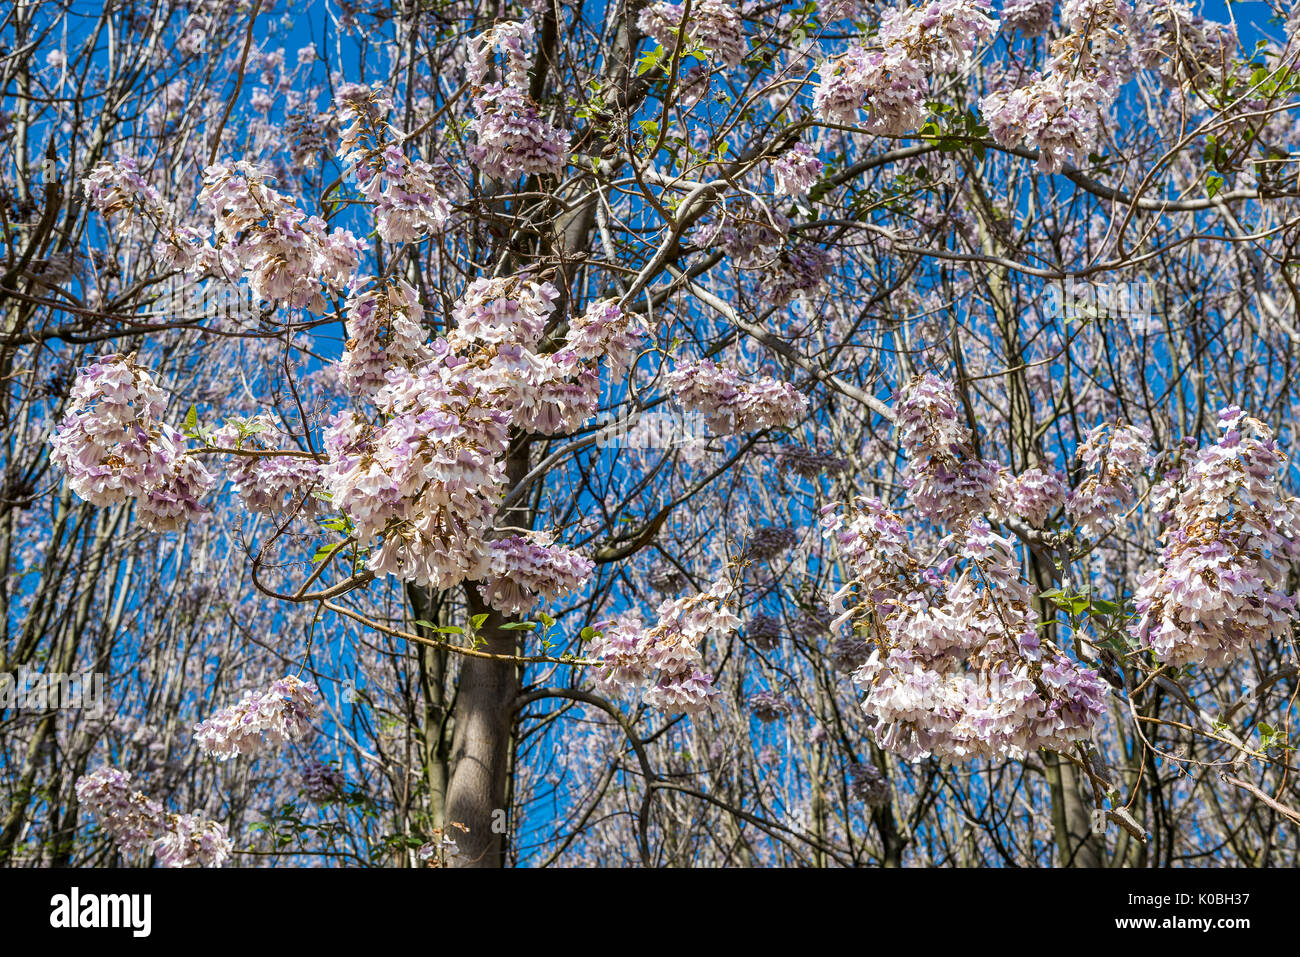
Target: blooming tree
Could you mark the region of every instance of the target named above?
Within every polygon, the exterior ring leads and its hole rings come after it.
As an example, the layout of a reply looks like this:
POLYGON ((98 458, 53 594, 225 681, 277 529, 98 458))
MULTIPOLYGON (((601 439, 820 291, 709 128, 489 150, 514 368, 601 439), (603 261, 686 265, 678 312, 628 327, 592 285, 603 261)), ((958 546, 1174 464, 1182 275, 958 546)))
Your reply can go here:
POLYGON ((31 864, 768 865, 1296 863, 1300 798, 1292 765, 1300 511, 1294 467, 1297 378, 1297 16, 1280 4, 1267 23, 1221 22, 1179 0, 730 3, 367 3, 177 0, 150 10, 115 0, 87 14, 50 1, 22 4, 0 22, 0 416, 4 422, 2 675, 104 673, 107 701, 77 710, 0 696, 0 862, 31 864))

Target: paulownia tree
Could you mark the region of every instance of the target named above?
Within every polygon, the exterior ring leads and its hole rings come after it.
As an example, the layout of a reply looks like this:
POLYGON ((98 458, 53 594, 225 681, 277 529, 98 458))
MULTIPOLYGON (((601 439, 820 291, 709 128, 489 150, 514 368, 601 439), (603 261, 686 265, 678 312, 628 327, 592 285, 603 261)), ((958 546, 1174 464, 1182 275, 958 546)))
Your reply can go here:
POLYGON ((1292 754, 1297 523, 1294 468, 1297 345, 1296 16, 1278 7, 1261 23, 1219 22, 1176 0, 936 0, 926 3, 438 3, 108 2, 99 7, 27 0, 0 14, 0 414, 4 427, 1 673, 19 678, 0 702, 0 862, 19 864, 1117 865, 1294 864, 1299 813, 1292 754), (61 709, 16 694, 33 675, 106 674, 105 708, 61 709))

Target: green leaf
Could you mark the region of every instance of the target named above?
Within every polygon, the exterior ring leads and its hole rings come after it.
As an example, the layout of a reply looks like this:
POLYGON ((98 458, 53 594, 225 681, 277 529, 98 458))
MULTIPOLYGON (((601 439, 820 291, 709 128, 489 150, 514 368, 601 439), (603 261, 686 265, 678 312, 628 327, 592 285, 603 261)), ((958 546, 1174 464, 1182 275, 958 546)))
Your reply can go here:
POLYGON ((330 556, 337 550, 342 547, 343 543, 328 544, 318 547, 310 560, 314 563, 322 561, 330 556))
POLYGON ((1207 194, 1210 198, 1214 198, 1220 191, 1224 183, 1224 177, 1220 174, 1215 172, 1208 175, 1206 181, 1206 188, 1207 194))
POLYGON ((475 630, 480 629, 489 618, 489 613, 482 613, 475 615, 470 619, 471 627, 475 630))
POLYGON ((654 49, 649 51, 638 61, 637 68, 637 75, 639 76, 647 72, 657 66, 663 56, 664 51, 661 45, 657 45, 654 49))
POLYGON ((464 635, 464 631, 460 626, 440 626, 430 621, 423 619, 416 619, 414 623, 427 629, 438 633, 464 635))
POLYGON ((184 426, 183 430, 186 435, 192 436, 197 430, 198 419, 197 406, 192 404, 189 408, 184 421, 184 426))
POLYGON ((527 621, 521 621, 504 624, 500 626, 500 630, 508 631, 521 630, 534 630, 537 626, 537 622, 527 621))

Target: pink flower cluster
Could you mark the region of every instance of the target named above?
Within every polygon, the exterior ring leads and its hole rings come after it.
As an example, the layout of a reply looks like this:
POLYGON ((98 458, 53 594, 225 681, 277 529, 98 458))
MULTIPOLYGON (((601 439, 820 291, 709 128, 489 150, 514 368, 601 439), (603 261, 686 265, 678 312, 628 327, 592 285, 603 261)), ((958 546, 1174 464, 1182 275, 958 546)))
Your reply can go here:
POLYGON ((592 360, 604 357, 613 375, 617 376, 631 366, 647 332, 644 320, 637 314, 624 312, 613 298, 592 302, 583 313, 572 320, 568 337, 568 348, 581 360, 592 360))
POLYGON ((854 763, 849 768, 850 785, 849 790, 852 795, 869 807, 876 807, 888 805, 892 799, 892 795, 888 778, 876 765, 869 763, 854 763))
POLYGON ((676 366, 664 379, 665 386, 687 410, 705 414, 710 430, 719 435, 749 432, 767 428, 792 428, 807 410, 809 400, 791 385, 766 376, 749 382, 734 371, 718 365, 708 359, 676 366))
POLYGON ((1033 73, 1026 84, 1014 90, 997 90, 980 99, 980 110, 996 143, 1010 147, 1027 142, 1038 150, 1038 169, 1054 173, 1096 151, 1100 136, 1100 114, 1118 97, 1122 69, 1118 59, 1129 37, 1118 30, 1131 20, 1131 11, 1125 0, 1067 0, 1061 7, 1061 21, 1075 32, 1054 44, 1046 73, 1033 73))
POLYGON ((80 371, 73 386, 67 415, 57 427, 51 441, 51 462, 66 473, 72 490, 84 500, 101 507, 134 500, 143 525, 159 531, 177 530, 203 510, 199 500, 214 486, 214 476, 186 451, 187 439, 161 420, 166 398, 147 371, 135 365, 132 356, 109 355, 80 371))
POLYGON ((625 362, 633 346, 632 322, 610 303, 597 303, 574 324, 569 345, 553 353, 534 353, 554 313, 558 292, 552 285, 519 278, 483 278, 473 281, 453 309, 454 330, 429 345, 422 340, 414 291, 400 283, 353 300, 349 313, 349 344, 342 363, 351 390, 366 394, 383 414, 382 424, 373 425, 352 412, 335 416, 325 434, 327 461, 321 473, 334 505, 350 517, 361 542, 384 539, 369 561, 370 570, 441 588, 491 575, 490 531, 504 491, 503 461, 510 427, 546 434, 572 432, 594 416, 599 400, 599 374, 593 360, 604 353, 615 363, 625 362))
POLYGON ((534 41, 535 31, 531 20, 515 21, 499 21, 490 29, 470 39, 468 45, 467 79, 472 85, 481 86, 486 82, 492 66, 492 54, 499 51, 503 57, 505 83, 523 89, 528 83, 528 76, 531 65, 530 47, 534 41))
POLYGON ((684 36, 687 47, 697 43, 719 63, 725 66, 736 66, 744 59, 749 48, 744 29, 744 23, 734 7, 722 0, 692 0, 689 21, 683 24, 687 12, 684 4, 659 1, 648 5, 642 9, 637 22, 638 28, 663 46, 665 66, 684 36))
POLYGON ((795 299, 812 297, 825 290, 832 263, 832 254, 824 248, 806 243, 792 243, 762 268, 759 281, 762 297, 774 306, 783 306, 795 299))
POLYGON ((1000 11, 1001 19, 1004 24, 1026 36, 1041 36, 1051 26, 1055 4, 1054 0, 1006 0, 1000 11))
POLYGON ((588 657, 600 659, 602 663, 596 675, 597 686, 604 693, 612 694, 653 681, 643 696, 644 703, 654 708, 691 714, 708 709, 717 695, 711 676, 702 670, 705 664, 699 646, 710 634, 722 639, 738 630, 740 622, 727 605, 732 591, 730 583, 723 580, 713 584, 709 590, 693 596, 663 602, 658 608, 658 623, 647 629, 638 615, 624 615, 597 625, 599 632, 588 647, 588 657))
POLYGON ((1220 439, 1197 452, 1185 471, 1174 471, 1152 496, 1167 509, 1170 523, 1157 568, 1142 577, 1135 598, 1137 615, 1129 631, 1161 660, 1180 667, 1195 662, 1216 668, 1248 653, 1252 646, 1270 639, 1286 640, 1296 608, 1295 596, 1287 589, 1292 562, 1300 555, 1300 502, 1285 493, 1283 482, 1287 462, 1267 426, 1232 406, 1219 414, 1220 439))
POLYGON ((427 333, 423 326, 424 311, 414 287, 399 279, 369 289, 350 298, 346 310, 346 332, 348 337, 339 364, 339 371, 345 390, 351 395, 370 395, 384 386, 386 369, 400 364, 411 371, 428 361, 432 355, 427 345, 427 333))
POLYGON ((1131 18, 1132 10, 1127 0, 1064 0, 1061 4, 1061 22, 1075 32, 1094 30, 1100 31, 1113 26, 1126 24, 1131 18))
POLYGON ((433 166, 421 160, 408 158, 384 117, 390 104, 385 94, 347 84, 336 96, 337 111, 351 122, 341 135, 339 154, 345 173, 354 176, 361 194, 375 206, 377 232, 384 241, 397 243, 419 239, 441 229, 450 217, 451 205, 438 188, 433 166))
POLYGON ((262 414, 248 419, 232 418, 208 437, 208 446, 229 452, 227 473, 234 489, 245 506, 252 511, 264 514, 273 514, 286 510, 300 511, 308 518, 327 510, 326 502, 312 494, 320 483, 320 465, 315 459, 292 448, 289 437, 282 432, 268 415, 262 414))
POLYGON ((822 524, 837 540, 844 560, 854 575, 831 600, 840 625, 846 622, 871 645, 869 656, 854 674, 854 681, 868 689, 863 710, 874 719, 877 744, 911 761, 932 755, 947 761, 964 761, 979 757, 1018 758, 1038 748, 1062 750, 1091 734, 1105 710, 1107 687, 1095 672, 1078 665, 1040 639, 1030 586, 1023 580, 1013 542, 996 534, 980 519, 971 520, 957 539, 958 550, 931 569, 911 553, 902 521, 876 499, 859 499, 846 518, 829 505, 822 524))
POLYGON ((231 279, 246 276, 255 295, 319 313, 326 311, 322 287, 336 291, 344 289, 354 277, 365 245, 348 230, 337 227, 328 232, 324 219, 306 216, 289 197, 270 188, 267 173, 253 164, 241 161, 231 165, 217 164, 205 168, 199 199, 214 218, 218 243, 211 271, 231 279))
POLYGON ((996 21, 991 17, 989 0, 929 0, 918 5, 893 9, 882 15, 878 37, 879 49, 857 42, 821 72, 821 80, 813 95, 813 108, 826 120, 848 124, 856 123, 860 109, 868 109, 867 130, 893 136, 918 127, 925 117, 927 74, 965 71, 970 66, 979 45, 989 40, 996 30, 996 21))
POLYGON ((506 615, 514 616, 532 610, 541 597, 553 599, 581 588, 590 578, 595 565, 592 561, 569 549, 538 540, 538 536, 527 537, 515 535, 491 542, 491 572, 479 588, 484 600, 490 606, 506 615))
POLYGON ((375 400, 389 417, 381 427, 371 427, 352 412, 334 417, 324 437, 328 461, 321 471, 334 505, 350 517, 360 542, 383 536, 383 546, 369 559, 370 570, 442 589, 485 575, 489 569, 486 538, 502 494, 504 475, 500 459, 506 450, 509 416, 467 381, 467 361, 451 352, 445 340, 435 343, 437 358, 413 373, 401 367, 391 369, 375 400))
POLYGON ((224 825, 189 814, 167 813, 158 802, 131 788, 131 774, 109 767, 102 767, 78 779, 75 788, 79 803, 89 808, 123 854, 129 857, 152 849, 159 865, 165 867, 220 867, 228 861, 233 846, 224 825))
POLYGON ((532 24, 525 22, 501 22, 490 31, 470 40, 469 82, 475 87, 473 96, 474 114, 468 127, 477 139, 468 149, 469 158, 483 173, 498 179, 507 180, 521 175, 562 175, 567 164, 569 133, 550 124, 541 114, 537 105, 528 94, 528 71, 532 61, 525 48, 532 43, 532 24), (493 50, 501 50, 505 61, 504 83, 486 83, 493 50))
POLYGON ((813 479, 824 473, 836 474, 849 468, 849 460, 822 449, 791 445, 781 448, 776 459, 782 467, 804 478, 813 479))
POLYGON ((774 192, 779 196, 798 196, 804 194, 820 178, 823 168, 823 164, 807 144, 799 142, 772 161, 771 165, 775 183, 774 192))
POLYGON ((480 278, 473 281, 453 309, 456 326, 455 334, 460 341, 492 344, 515 343, 531 349, 536 346, 554 309, 559 293, 549 282, 536 283, 511 277, 507 278, 480 278))
POLYGON ((194 728, 194 741, 207 753, 225 760, 240 754, 253 755, 264 748, 303 738, 311 731, 311 723, 320 713, 319 693, 315 686, 292 675, 287 675, 272 684, 266 691, 250 691, 236 704, 216 712, 194 728))
POLYGON ((161 238, 153 247, 154 253, 166 266, 188 270, 207 252, 202 230, 179 223, 177 212, 146 179, 135 160, 122 158, 114 162, 99 164, 91 170, 83 184, 83 191, 92 206, 106 218, 121 216, 127 229, 141 216, 158 230, 161 238))
POLYGON ((313 758, 307 761, 299 771, 299 778, 303 794, 310 802, 323 804, 340 797, 345 787, 346 782, 342 772, 330 765, 313 758))
POLYGON ((763 613, 758 613, 745 624, 745 636, 754 647, 761 651, 771 651, 779 646, 783 635, 781 623, 777 618, 763 613))
POLYGON ((522 361, 518 367, 519 377, 513 382, 516 399, 512 409, 512 420, 515 425, 525 430, 549 435, 570 433, 577 430, 595 415, 599 403, 600 389, 599 373, 594 367, 583 363, 572 349, 565 349, 552 354, 534 355, 517 347, 504 347, 502 353, 511 348, 520 353, 522 361))
POLYGON ((991 510, 1001 471, 996 463, 976 458, 973 453, 970 430, 962 423, 951 385, 933 373, 913 377, 900 392, 894 407, 896 433, 900 447, 907 459, 903 480, 911 502, 923 516, 939 524, 950 524, 991 510))
POLYGON ((1115 92, 1102 78, 1093 77, 1087 70, 1075 73, 1065 68, 1043 74, 1035 73, 1026 85, 1010 91, 996 91, 981 99, 980 109, 994 140, 1004 146, 1017 146, 1026 140, 1039 151, 1038 168, 1045 172, 1059 172, 1067 163, 1095 152, 1099 134, 1099 112, 1113 101, 1115 92))
POLYGON ((994 498, 998 518, 1022 520, 1032 527, 1043 528, 1051 514, 1064 504, 1069 491, 1065 475, 1058 470, 1045 471, 1038 468, 1030 468, 1013 477, 1002 473, 994 498))
POLYGON ((1085 538, 1093 538, 1108 530, 1121 512, 1129 507, 1136 499, 1135 483, 1138 477, 1152 462, 1150 434, 1143 428, 1126 425, 1109 426, 1103 423, 1089 431, 1079 449, 1079 457, 1091 473, 1069 494, 1066 503, 1067 514, 1085 538))
POLYGON ((751 695, 746 703, 751 714, 758 720, 764 723, 773 723, 788 715, 792 710, 789 702, 776 692, 765 690, 751 695))
MULTIPOLYGON (((1170 84, 1180 84, 1188 89, 1222 81, 1221 76, 1233 76, 1239 41, 1235 25, 1207 20, 1183 2, 1140 4, 1134 12, 1132 34, 1136 40, 1135 61, 1144 68, 1158 68, 1163 79, 1170 84)), ((1256 95, 1245 102, 1256 104, 1252 109, 1266 108, 1256 95)), ((1288 36, 1295 32, 1288 28, 1288 36)))
POLYGON ((224 825, 203 818, 195 814, 180 814, 170 813, 165 816, 165 826, 154 845, 155 859, 160 866, 168 868, 203 867, 220 867, 228 862, 233 846, 224 825))

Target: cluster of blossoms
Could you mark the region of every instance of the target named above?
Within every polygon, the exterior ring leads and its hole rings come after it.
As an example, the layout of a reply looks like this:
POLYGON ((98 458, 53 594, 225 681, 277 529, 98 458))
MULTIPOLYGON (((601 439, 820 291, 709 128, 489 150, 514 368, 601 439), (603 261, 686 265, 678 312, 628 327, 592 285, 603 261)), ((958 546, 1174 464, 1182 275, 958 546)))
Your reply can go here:
POLYGON ((807 411, 808 399, 788 383, 780 382, 770 377, 762 377, 755 381, 747 381, 734 371, 720 366, 709 360, 679 365, 664 377, 665 386, 687 410, 704 414, 709 427, 715 434, 726 435, 770 428, 792 428, 807 411))
POLYGON ((263 299, 280 301, 320 314, 326 309, 321 286, 336 291, 344 289, 354 277, 365 245, 349 231, 338 226, 329 232, 323 219, 305 215, 289 197, 270 188, 267 173, 254 164, 241 161, 231 165, 215 164, 205 169, 199 199, 214 219, 218 245, 208 267, 212 273, 229 277, 246 276, 254 295, 263 299))
POLYGON ((765 301, 775 306, 783 306, 800 297, 807 298, 812 297, 825 290, 833 257, 828 249, 809 243, 792 243, 763 265, 759 279, 759 293, 765 301))
POLYGON ((936 375, 926 374, 913 378, 900 392, 894 408, 897 440, 907 459, 903 479, 910 501, 924 517, 941 524, 950 524, 991 510, 999 479, 998 464, 975 457, 971 445, 971 432, 962 422, 951 385, 936 375))
POLYGON ((72 491, 87 501, 101 507, 134 500, 143 525, 158 531, 177 530, 202 511, 199 499, 213 487, 215 479, 195 458, 186 453, 187 439, 161 420, 166 396, 146 371, 135 365, 132 356, 109 355, 80 371, 72 388, 68 414, 56 429, 51 441, 51 462, 67 474, 72 491))
POLYGON ((788 715, 791 711, 791 706, 787 700, 773 691, 763 690, 748 697, 747 706, 751 714, 759 721, 765 723, 772 723, 788 715))
POLYGON ((605 299, 592 302, 583 313, 571 322, 567 345, 579 359, 588 360, 604 357, 612 375, 617 376, 632 365, 646 333, 645 321, 637 314, 624 312, 614 299, 605 299))
POLYGON ((630 614, 598 624, 599 633, 588 648, 588 656, 602 661, 595 678, 601 692, 613 693, 654 680, 643 696, 644 703, 657 709, 693 714, 709 708, 717 694, 712 677, 702 670, 704 663, 699 644, 710 635, 723 638, 738 630, 740 622, 727 605, 733 586, 722 579, 700 594, 664 602, 659 606, 656 625, 646 628, 638 616, 630 614))
POLYGON ((490 344, 515 343, 530 349, 537 344, 554 310, 559 291, 548 282, 534 283, 505 278, 481 278, 473 281, 453 309, 457 334, 463 341, 476 341, 490 344))
POLYGON ((261 414, 248 419, 232 418, 206 438, 209 446, 231 453, 227 473, 233 488, 247 509, 264 514, 302 510, 305 517, 312 517, 326 510, 327 504, 313 493, 320 481, 320 465, 311 455, 292 449, 283 449, 270 438, 275 437, 286 443, 288 439, 269 415, 261 414))
POLYGON ((136 161, 129 158, 122 158, 110 163, 101 163, 92 169, 83 184, 84 194, 95 209, 107 219, 121 216, 123 227, 129 229, 138 218, 143 218, 157 228, 161 237, 153 248, 154 255, 169 267, 190 269, 204 252, 205 240, 203 232, 195 227, 181 224, 174 208, 145 177, 136 161))
POLYGON ((1133 35, 1136 42, 1135 61, 1144 68, 1157 68, 1166 82, 1190 89, 1218 82, 1225 75, 1231 75, 1234 71, 1239 42, 1235 25, 1208 20, 1182 2, 1140 4, 1133 12, 1133 35))
POLYGON ((805 193, 820 178, 823 168, 823 164, 807 144, 798 143, 772 161, 772 170, 775 182, 775 191, 776 195, 799 196, 805 193))
POLYGON ((384 544, 370 559, 369 568, 376 573, 390 573, 404 580, 446 589, 466 579, 479 579, 489 572, 487 537, 503 493, 504 473, 501 458, 507 447, 509 416, 462 379, 467 361, 451 352, 444 340, 434 343, 438 358, 425 365, 417 376, 399 367, 388 371, 388 383, 375 398, 389 419, 376 429, 351 412, 335 416, 323 437, 329 460, 321 471, 334 505, 351 518, 359 542, 383 536, 384 544))
POLYGON ((892 797, 888 778, 876 765, 868 763, 856 763, 849 766, 849 790, 853 797, 869 807, 878 807, 888 805, 892 797))
POLYGON ((107 218, 122 215, 128 217, 139 214, 156 215, 170 211, 158 190, 150 184, 142 173, 138 162, 129 158, 121 158, 113 162, 100 163, 88 174, 83 184, 84 194, 94 208, 107 218))
POLYGON ((432 354, 426 344, 427 336, 423 326, 424 311, 414 287, 399 278, 348 298, 346 312, 346 332, 348 337, 339 364, 339 371, 345 392, 355 396, 373 394, 385 385, 385 373, 391 366, 402 365, 412 371, 429 360, 432 354))
POLYGON ((1054 0, 1005 0, 1000 12, 1002 23, 1026 36, 1040 36, 1051 26, 1055 5, 1054 0))
POLYGON ((328 462, 320 470, 333 504, 351 518, 359 541, 385 539, 368 563, 372 571, 442 588, 492 575, 492 523, 505 490, 504 457, 511 427, 547 434, 574 430, 594 416, 599 399, 599 373, 587 359, 607 354, 613 362, 626 362, 631 324, 614 306, 598 303, 578 324, 573 343, 555 353, 534 353, 554 313, 558 292, 552 285, 518 278, 475 279, 453 309, 454 331, 428 344, 420 338, 419 311, 413 288, 393 284, 373 298, 358 297, 349 313, 349 348, 343 366, 354 390, 367 393, 384 417, 377 427, 354 413, 337 414, 324 434, 328 462))
POLYGON ((1061 5, 1061 22, 1074 32, 1093 30, 1100 31, 1127 24, 1132 16, 1132 8, 1126 0, 1064 0, 1061 5))
POLYGON ((1045 172, 1059 172, 1071 160, 1086 156, 1095 151, 1099 133, 1099 111, 1113 102, 1117 89, 1108 74, 1093 75, 1086 71, 1076 75, 1063 68, 1043 74, 1035 73, 1025 85, 1010 91, 996 91, 981 99, 980 108, 994 140, 1004 146, 1017 146, 1026 139, 1039 150, 1038 167, 1045 172))
POLYGON ((492 67, 493 52, 499 52, 503 58, 503 74, 506 83, 516 87, 526 87, 531 66, 531 55, 528 51, 534 40, 534 27, 530 20, 515 21, 499 21, 490 29, 470 39, 468 43, 467 81, 475 85, 484 84, 492 67))
POLYGON ((795 529, 783 526, 766 526, 756 530, 749 539, 748 554, 757 561, 767 561, 788 551, 797 544, 799 535, 795 529))
POLYGON ((1108 530, 1116 517, 1134 502, 1137 494, 1134 485, 1138 477, 1152 462, 1150 434, 1142 427, 1122 425, 1111 427, 1103 423, 1089 431, 1079 449, 1079 456, 1090 472, 1066 499, 1067 514, 1083 536, 1093 538, 1108 530))
POLYGON ((79 803, 92 811, 102 827, 124 855, 131 856, 152 849, 158 864, 168 868, 193 866, 220 867, 228 861, 233 847, 224 825, 192 815, 166 812, 158 802, 131 788, 131 774, 108 766, 77 779, 75 789, 79 803))
POLYGON ((1216 668, 1246 654, 1256 643, 1287 637, 1296 607, 1295 597, 1286 590, 1291 563, 1300 555, 1300 501, 1285 494, 1283 484, 1286 459, 1266 426, 1233 407, 1221 411, 1218 425, 1223 431, 1217 442, 1198 451, 1185 471, 1173 470, 1152 494, 1170 522, 1157 568, 1142 577, 1135 598, 1137 615, 1129 627, 1133 636, 1161 660, 1180 667, 1195 662, 1216 668))
MULTIPOLYGON (((621 331, 618 323, 588 330, 589 336, 578 335, 578 343, 550 354, 532 353, 553 313, 558 291, 549 283, 535 283, 512 278, 476 279, 453 311, 458 326, 449 339, 456 346, 485 346, 493 348, 492 371, 484 385, 501 393, 513 426, 547 435, 574 431, 595 415, 599 399, 599 375, 594 367, 584 362, 582 357, 600 355, 604 333, 614 337, 621 331)), ((619 340, 615 350, 626 344, 619 340)))
POLYGON ((434 167, 421 160, 408 158, 400 144, 400 134, 383 119, 392 104, 386 94, 348 83, 336 94, 336 105, 343 117, 350 121, 342 133, 338 153, 345 173, 354 177, 360 193, 375 207, 376 229, 380 237, 387 242, 401 242, 419 239, 442 228, 450 217, 451 205, 438 189, 434 167))
POLYGON ((919 126, 925 116, 927 74, 963 71, 971 64, 977 47, 991 38, 998 26, 990 14, 989 0, 929 0, 918 5, 889 10, 881 19, 876 48, 857 42, 821 72, 821 80, 813 94, 813 106, 819 115, 832 122, 855 124, 861 109, 867 109, 866 129, 888 135, 902 134, 919 126))
POLYGON ((266 691, 250 691, 236 704, 215 713, 194 727, 194 740, 207 753, 224 760, 239 754, 252 755, 266 747, 274 747, 285 742, 301 739, 310 732, 312 722, 320 713, 319 694, 315 686, 290 675, 276 681, 266 691))
POLYGON ((527 91, 530 59, 526 50, 534 38, 531 21, 501 23, 470 41, 469 81, 474 87, 474 115, 468 127, 477 139, 468 149, 469 159, 487 175, 504 180, 521 175, 561 175, 567 164, 569 133, 548 123, 527 91), (504 83, 486 83, 493 50, 501 51, 505 62, 504 83))
POLYGON ((341 771, 330 765, 313 758, 306 762, 298 773, 303 794, 309 801, 319 804, 327 803, 339 797, 345 788, 345 779, 341 771))
POLYGON ((834 257, 831 251, 814 243, 789 241, 790 222, 783 214, 770 208, 756 207, 751 202, 740 202, 722 208, 699 227, 695 241, 701 246, 720 246, 737 269, 757 271, 756 293, 765 301, 775 306, 784 306, 797 297, 810 298, 825 289, 834 257))
POLYGON ((748 52, 748 43, 745 34, 743 21, 734 7, 723 0, 693 0, 690 6, 690 18, 686 19, 686 5, 659 1, 643 7, 637 22, 638 28, 659 43, 663 47, 665 62, 672 56, 681 40, 685 40, 684 48, 701 47, 719 63, 725 66, 734 66, 743 61, 748 52))
POLYGON ((815 478, 824 473, 834 474, 846 470, 850 464, 847 459, 819 449, 800 446, 789 446, 780 448, 776 459, 782 467, 804 478, 815 478))
POLYGON ((995 497, 995 505, 999 518, 1021 520, 1036 528, 1045 526, 1051 514, 1063 505, 1069 491, 1065 475, 1058 470, 1045 470, 1038 468, 1029 468, 1014 477, 1002 473, 995 497))
POLYGON ((780 621, 776 618, 759 612, 745 624, 745 636, 754 647, 761 651, 770 651, 779 646, 783 633, 780 621))
POLYGON ((205 819, 198 815, 169 813, 165 817, 165 826, 154 845, 155 859, 160 866, 170 868, 199 867, 222 867, 229 859, 233 846, 224 825, 205 819))
POLYGON ((722 206, 697 229, 696 242, 700 247, 720 246, 736 267, 744 269, 758 269, 769 263, 786 244, 791 222, 778 211, 743 200, 738 202, 722 206))
POLYGON ((1096 673, 1080 666, 1041 640, 1029 585, 1023 580, 1013 542, 992 532, 981 519, 970 520, 955 541, 956 551, 935 568, 927 567, 911 552, 903 522, 876 499, 856 501, 847 517, 828 505, 823 527, 837 540, 842 558, 854 576, 831 600, 841 623, 850 622, 856 634, 872 645, 869 657, 854 674, 854 681, 868 689, 862 708, 874 721, 877 744, 911 761, 932 755, 951 762, 981 757, 1018 758, 1040 747, 1059 751, 1092 734, 1105 709, 1107 687, 1096 673))
POLYGON ((1039 150, 1038 168, 1045 172, 1059 172, 1070 162, 1095 152, 1100 134, 1099 114, 1113 103, 1119 93, 1121 69, 1119 59, 1131 31, 1123 35, 1118 30, 1130 23, 1131 11, 1125 0, 1068 0, 1061 7, 1061 21, 1074 32, 1053 44, 1046 73, 1033 73, 1019 89, 994 91, 981 99, 980 110, 996 143, 1013 148, 1026 141, 1039 150))
POLYGON ((491 542, 490 574, 479 588, 484 600, 491 607, 507 615, 518 615, 535 607, 540 596, 552 599, 580 588, 589 580, 594 567, 594 562, 573 551, 541 539, 535 532, 531 537, 512 536, 491 542))

